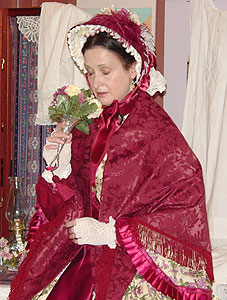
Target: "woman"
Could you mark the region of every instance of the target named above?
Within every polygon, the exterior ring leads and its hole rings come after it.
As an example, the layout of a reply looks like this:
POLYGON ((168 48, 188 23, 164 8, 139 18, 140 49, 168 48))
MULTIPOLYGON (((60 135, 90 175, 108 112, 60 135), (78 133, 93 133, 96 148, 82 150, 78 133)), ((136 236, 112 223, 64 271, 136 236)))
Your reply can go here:
POLYGON ((53 151, 63 138, 68 139, 61 157, 60 167, 52 175, 50 171, 44 172, 37 185, 38 202, 46 219, 35 235, 28 254, 12 284, 10 299, 30 299, 53 280, 65 267, 66 269, 47 299, 120 299, 212 299, 211 283, 213 279, 211 252, 207 222, 202 175, 200 164, 180 133, 167 114, 153 100, 150 94, 154 94, 158 90, 163 91, 163 81, 153 68, 155 61, 153 50, 153 41, 145 26, 135 16, 123 9, 119 11, 105 11, 84 24, 72 28, 69 33, 69 45, 72 57, 85 74, 95 96, 103 105, 103 113, 90 129, 89 137, 75 129, 71 138, 60 131, 62 125, 58 125, 49 140, 44 152, 48 164, 54 156, 53 151))

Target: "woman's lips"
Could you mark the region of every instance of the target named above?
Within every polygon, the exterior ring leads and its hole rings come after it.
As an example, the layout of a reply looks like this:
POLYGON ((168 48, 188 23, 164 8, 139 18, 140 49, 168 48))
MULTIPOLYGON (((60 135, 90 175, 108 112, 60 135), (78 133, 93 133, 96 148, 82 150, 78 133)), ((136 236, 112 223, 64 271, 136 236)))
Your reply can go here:
POLYGON ((102 97, 106 96, 107 92, 97 92, 96 95, 97 93, 97 97, 102 97))

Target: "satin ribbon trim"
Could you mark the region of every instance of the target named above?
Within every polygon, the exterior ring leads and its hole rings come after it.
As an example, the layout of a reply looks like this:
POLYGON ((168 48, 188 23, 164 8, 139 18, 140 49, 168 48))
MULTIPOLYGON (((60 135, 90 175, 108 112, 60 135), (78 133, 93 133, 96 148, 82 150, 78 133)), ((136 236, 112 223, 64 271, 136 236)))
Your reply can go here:
POLYGON ((96 171, 104 156, 107 150, 109 143, 110 136, 116 131, 120 128, 120 121, 118 118, 119 111, 119 107, 118 103, 115 99, 113 103, 110 107, 105 107, 100 117, 101 124, 97 134, 96 135, 92 146, 91 161, 92 170, 91 179, 92 186, 95 187, 95 179, 96 171))
POLYGON ((138 87, 141 90, 145 92, 147 92, 148 87, 149 89, 150 83, 150 73, 151 67, 153 67, 155 63, 155 59, 153 55, 149 52, 148 55, 149 55, 150 63, 148 67, 144 66, 144 68, 142 69, 146 70, 146 74, 144 74, 144 75, 138 84, 137 88, 138 87))
POLYGON ((166 296, 167 294, 170 298, 178 300, 212 300, 212 290, 207 289, 191 288, 187 287, 179 286, 173 283, 171 279, 157 266, 145 250, 138 245, 135 241, 130 225, 124 225, 122 226, 118 226, 118 233, 125 248, 138 272, 142 275, 145 280, 149 283, 158 291, 166 296))
POLYGON ((38 229, 44 224, 48 221, 45 216, 39 204, 37 204, 35 208, 36 210, 35 214, 32 217, 29 223, 29 232, 26 238, 27 243, 26 248, 27 251, 29 249, 31 245, 34 240, 34 236, 38 229))
MULTIPOLYGON (((104 157, 109 145, 109 140, 113 133, 117 131, 120 127, 120 119, 118 118, 119 112, 119 106, 118 101, 114 100, 111 106, 104 108, 103 112, 100 117, 100 127, 96 135, 92 145, 91 158, 91 183, 92 187, 95 187, 95 183, 96 171, 99 165, 104 157)), ((95 219, 98 217, 99 207, 100 205, 94 192, 92 190, 91 195, 92 211, 92 215, 95 219)))

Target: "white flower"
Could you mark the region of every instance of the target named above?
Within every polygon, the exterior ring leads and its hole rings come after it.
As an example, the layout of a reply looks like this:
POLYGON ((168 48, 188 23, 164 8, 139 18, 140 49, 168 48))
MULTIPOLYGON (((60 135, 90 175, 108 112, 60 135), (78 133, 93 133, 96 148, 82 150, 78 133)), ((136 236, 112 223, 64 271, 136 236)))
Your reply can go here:
POLYGON ((12 253, 14 257, 18 257, 19 255, 17 251, 13 251, 12 253))
POLYGON ((104 8, 100 9, 102 13, 107 15, 111 15, 112 11, 119 11, 119 9, 116 9, 115 5, 113 5, 109 8, 104 8))
POLYGON ((0 239, 0 248, 4 248, 8 243, 8 240, 3 237, 0 239))
POLYGON ((142 26, 141 27, 141 37, 144 42, 144 43, 149 51, 153 54, 155 54, 155 44, 153 35, 148 30, 146 26, 144 25, 142 26))
POLYGON ((79 95, 81 92, 80 88, 76 87, 78 86, 69 85, 65 90, 65 93, 70 97, 74 96, 75 95, 79 95))
POLYGON ((5 246, 3 250, 7 255, 10 251, 10 248, 7 246, 5 246))
POLYGON ((135 23, 138 25, 141 25, 141 22, 139 17, 135 12, 130 14, 130 19, 135 23))
POLYGON ((102 104, 96 99, 93 97, 89 99, 89 104, 95 103, 97 106, 98 107, 96 111, 92 113, 87 116, 88 119, 97 118, 99 117, 103 110, 102 108, 102 104))

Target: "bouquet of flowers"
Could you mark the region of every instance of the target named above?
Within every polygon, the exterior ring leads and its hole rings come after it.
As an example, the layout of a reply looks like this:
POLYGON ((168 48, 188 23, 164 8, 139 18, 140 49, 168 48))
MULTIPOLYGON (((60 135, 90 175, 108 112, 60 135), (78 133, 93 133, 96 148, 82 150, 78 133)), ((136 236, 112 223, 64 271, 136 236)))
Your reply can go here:
MULTIPOLYGON (((64 122, 65 125, 63 131, 68 134, 71 132, 74 127, 88 135, 89 133, 89 124, 92 124, 92 118, 96 118, 99 117, 102 111, 102 106, 100 102, 96 99, 94 97, 90 89, 81 89, 73 85, 69 85, 58 89, 54 94, 53 99, 48 109, 49 116, 52 121, 57 123, 64 122)), ((58 168, 59 164, 59 155, 64 145, 59 145, 58 149, 57 154, 54 159, 51 163, 47 168, 49 170, 54 170, 58 168), (52 164, 56 161, 55 165, 52 164)))
POLYGON ((9 242, 6 238, 2 237, 0 240, 0 257, 1 265, 13 268, 17 266, 18 266, 19 263, 22 256, 22 252, 19 252, 21 251, 14 249, 16 250, 11 251, 10 249, 9 242))
POLYGON ((48 109, 49 114, 50 118, 53 122, 63 122, 69 120, 73 123, 78 123, 74 126, 79 130, 89 135, 89 125, 87 124, 92 124, 92 118, 98 118, 102 111, 102 105, 98 100, 94 98, 90 89, 81 89, 72 85, 67 86, 60 88, 54 93, 52 102, 48 109))

